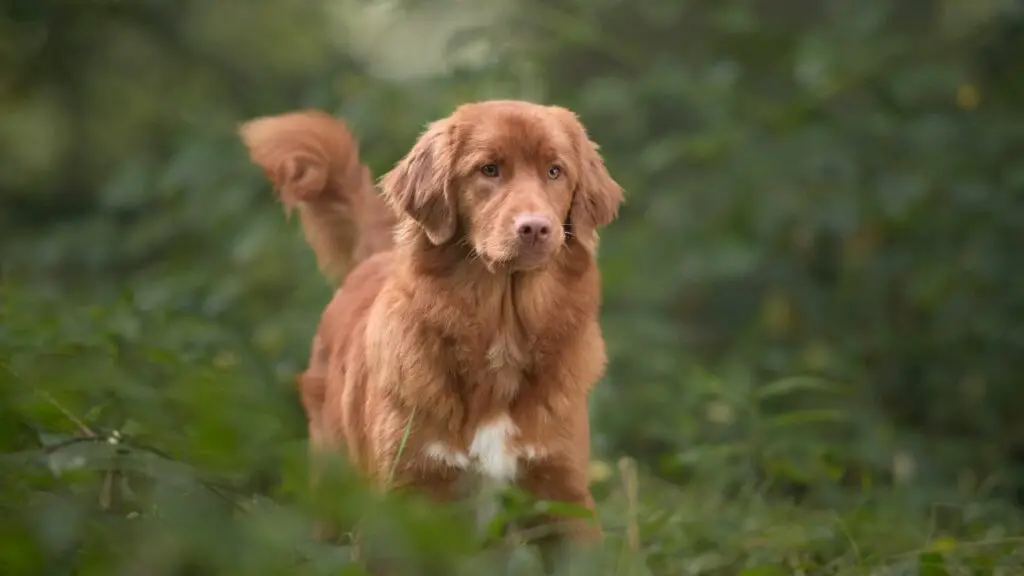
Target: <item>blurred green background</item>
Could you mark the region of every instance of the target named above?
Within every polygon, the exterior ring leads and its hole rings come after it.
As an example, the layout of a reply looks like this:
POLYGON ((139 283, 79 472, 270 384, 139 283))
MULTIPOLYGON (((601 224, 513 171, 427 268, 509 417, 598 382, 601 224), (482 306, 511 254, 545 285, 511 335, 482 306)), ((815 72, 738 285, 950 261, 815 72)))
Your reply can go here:
POLYGON ((309 538, 313 510, 348 520, 369 512, 408 574, 534 574, 529 555, 467 554, 465 527, 420 501, 378 501, 342 470, 326 500, 305 490, 304 420, 290 379, 304 364, 315 323, 331 292, 294 224, 286 221, 261 173, 250 164, 233 130, 245 118, 303 107, 321 107, 346 119, 361 139, 364 159, 379 176, 407 150, 425 124, 468 100, 508 97, 560 104, 578 111, 629 196, 620 218, 603 234, 604 326, 612 363, 593 400, 594 484, 611 551, 579 574, 731 575, 820 574, 1024 574, 1024 385, 1024 0, 376 0, 2 0, 0 32, 0 574, 358 574, 342 549, 309 538))

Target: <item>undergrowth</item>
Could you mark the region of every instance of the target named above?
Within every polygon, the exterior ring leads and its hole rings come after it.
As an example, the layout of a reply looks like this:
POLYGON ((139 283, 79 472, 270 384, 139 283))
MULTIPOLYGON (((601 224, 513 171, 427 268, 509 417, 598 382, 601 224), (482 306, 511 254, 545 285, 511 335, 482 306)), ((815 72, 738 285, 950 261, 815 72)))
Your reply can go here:
MULTIPOLYGON (((0 573, 11 574, 362 574, 346 546, 322 544, 312 537, 314 519, 328 517, 342 524, 361 522, 370 545, 399 563, 401 574, 540 574, 540 564, 527 534, 516 533, 486 548, 459 512, 413 496, 377 496, 339 464, 317 493, 309 491, 303 421, 290 382, 289 366, 269 364, 241 333, 183 313, 161 317, 125 305, 101 309, 72 308, 5 292, 0 330, 0 441, 3 445, 0 532, 0 573)), ((984 480, 942 484, 906 471, 907 462, 892 463, 898 473, 880 476, 875 469, 855 470, 844 435, 827 385, 814 380, 794 379, 759 387, 755 401, 721 406, 729 398, 752 398, 740 388, 708 396, 707 411, 736 434, 694 436, 692 450, 642 462, 602 454, 590 466, 606 538, 601 550, 577 554, 563 573, 594 575, 892 575, 1019 574, 1024 568, 1020 513, 994 496, 984 480), (807 397, 823 393, 817 406, 768 413, 763 406, 790 393, 807 397), (800 465, 803 445, 830 456, 800 465)), ((510 497, 499 521, 510 520, 552 504, 510 497)), ((704 375, 692 394, 730 385, 728 380, 704 375)))

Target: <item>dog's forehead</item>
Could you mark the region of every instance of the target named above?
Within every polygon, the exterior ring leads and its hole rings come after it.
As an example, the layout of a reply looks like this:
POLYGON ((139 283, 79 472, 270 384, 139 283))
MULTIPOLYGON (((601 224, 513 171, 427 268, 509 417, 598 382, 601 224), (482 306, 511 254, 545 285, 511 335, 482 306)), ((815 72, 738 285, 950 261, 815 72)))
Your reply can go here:
POLYGON ((455 119, 462 129, 464 142, 467 148, 486 151, 504 156, 533 155, 549 156, 569 152, 572 148, 570 138, 563 124, 548 109, 535 105, 519 106, 495 104, 491 106, 481 105, 460 110, 455 119))

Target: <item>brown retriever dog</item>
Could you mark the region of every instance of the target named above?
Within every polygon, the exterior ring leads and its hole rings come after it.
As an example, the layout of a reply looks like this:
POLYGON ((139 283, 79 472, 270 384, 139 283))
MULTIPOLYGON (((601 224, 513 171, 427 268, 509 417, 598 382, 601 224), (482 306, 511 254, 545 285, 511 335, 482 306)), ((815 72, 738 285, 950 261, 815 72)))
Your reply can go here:
MULTIPOLYGON (((431 124, 412 149, 381 181, 382 196, 376 195, 367 170, 359 163, 357 145, 343 124, 327 114, 310 111, 253 119, 239 131, 255 163, 263 168, 286 206, 297 208, 306 234, 324 271, 333 276, 352 268, 326 309, 314 341, 309 369, 299 378, 313 450, 340 450, 378 486, 412 487, 444 501, 466 497, 464 479, 471 477, 488 485, 515 484, 541 499, 572 503, 594 511, 587 470, 590 454, 587 397, 606 369, 606 352, 598 319, 600 280, 595 258, 598 229, 615 219, 623 195, 576 116, 567 109, 518 101, 487 101, 460 106, 451 116, 431 124)), ((560 539, 596 540, 601 529, 590 521, 569 522, 560 539)))

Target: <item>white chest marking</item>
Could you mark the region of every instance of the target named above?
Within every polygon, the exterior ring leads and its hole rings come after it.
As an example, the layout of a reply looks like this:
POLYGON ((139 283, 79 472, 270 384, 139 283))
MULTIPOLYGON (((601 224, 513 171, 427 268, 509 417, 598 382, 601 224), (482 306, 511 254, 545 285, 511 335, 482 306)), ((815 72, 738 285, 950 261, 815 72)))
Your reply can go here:
POLYGON ((517 474, 518 462, 518 455, 512 450, 511 439, 519 431, 509 416, 505 415, 477 429, 469 449, 469 455, 482 475, 491 479, 506 482, 514 480, 517 474))
POLYGON ((434 442, 426 446, 425 454, 433 460, 454 468, 465 470, 471 469, 487 479, 502 483, 512 482, 516 479, 521 457, 530 460, 544 457, 548 452, 539 446, 527 445, 515 448, 512 443, 519 430, 508 415, 504 415, 478 428, 467 453, 453 449, 449 445, 439 442, 434 442))

